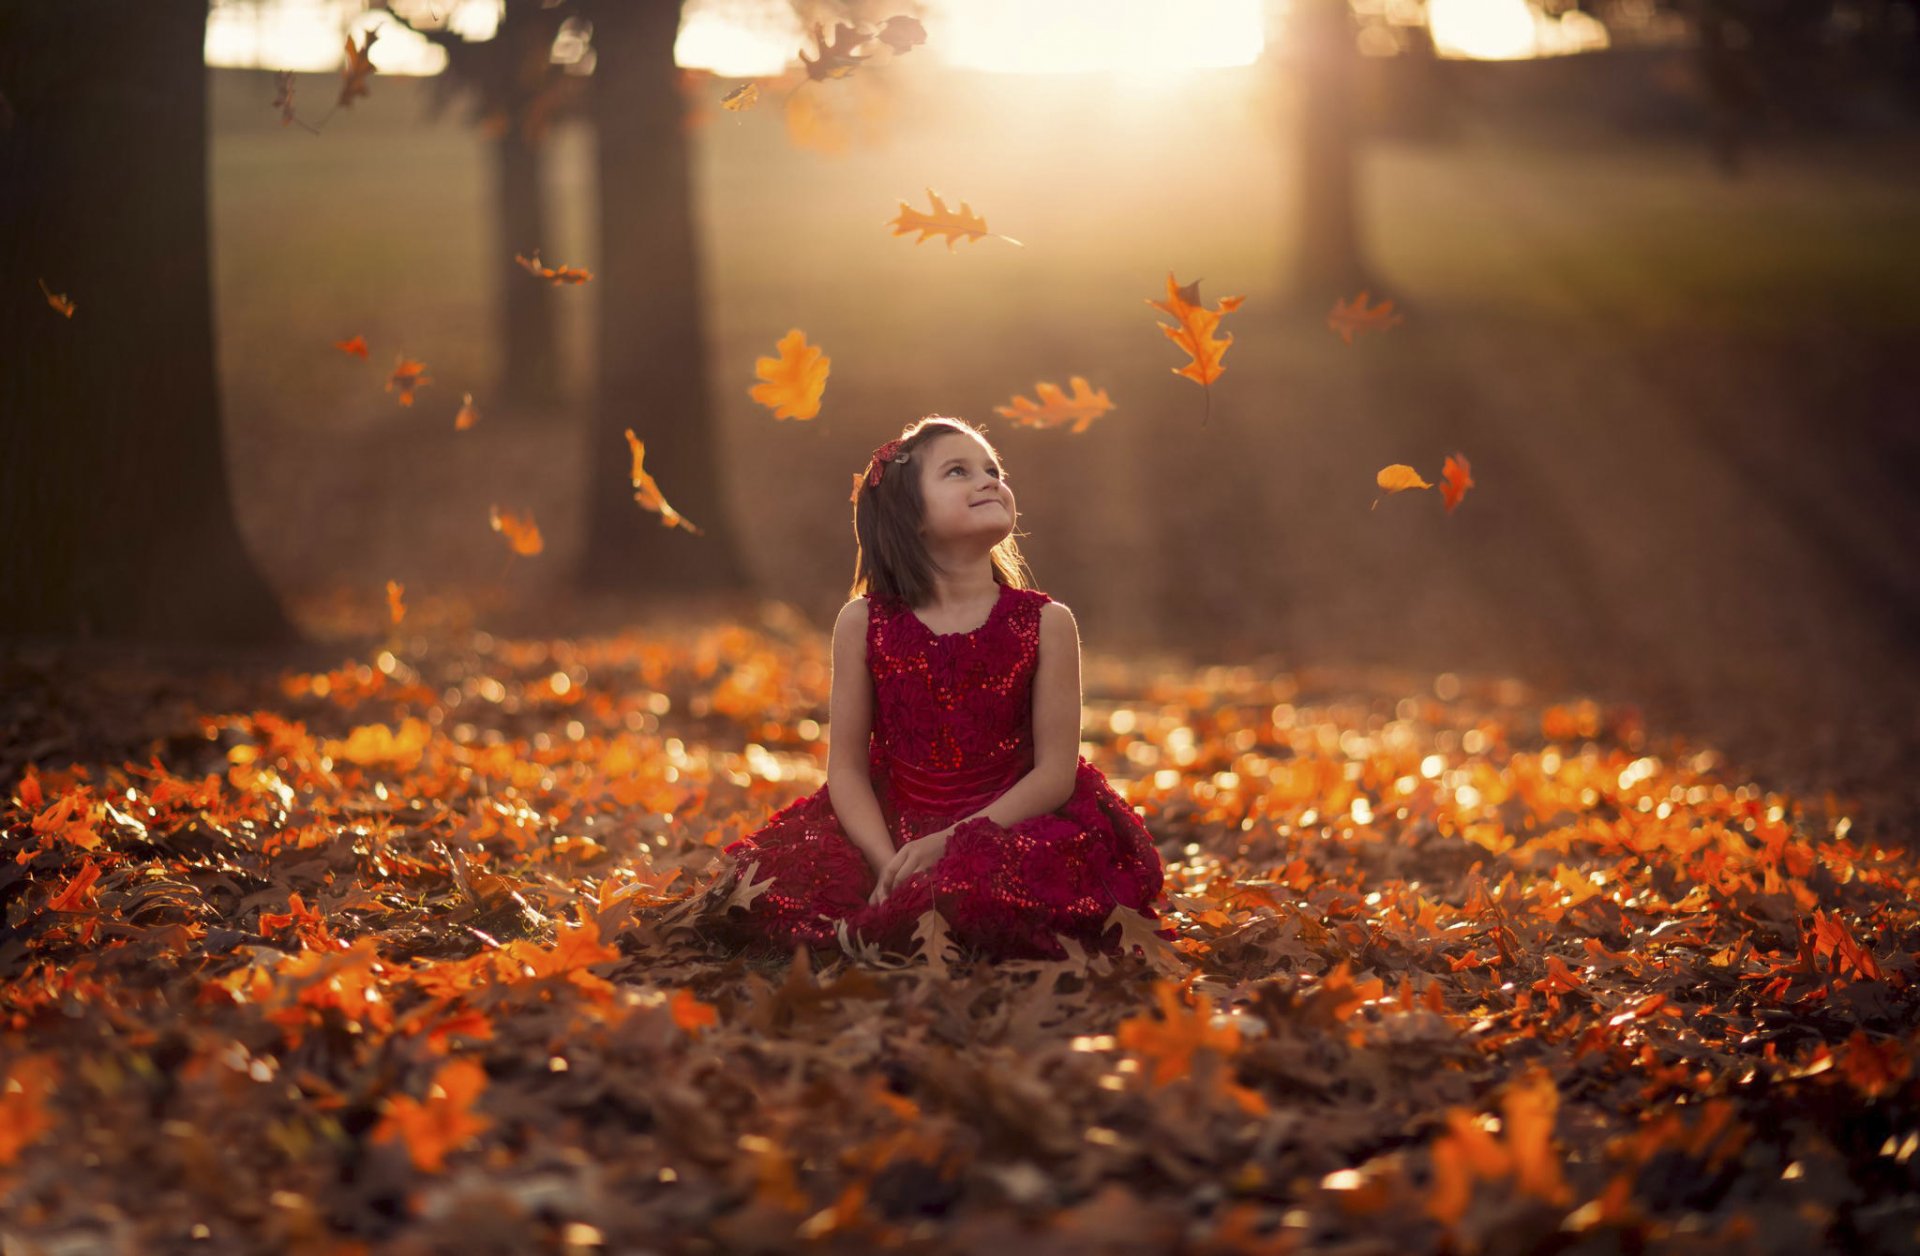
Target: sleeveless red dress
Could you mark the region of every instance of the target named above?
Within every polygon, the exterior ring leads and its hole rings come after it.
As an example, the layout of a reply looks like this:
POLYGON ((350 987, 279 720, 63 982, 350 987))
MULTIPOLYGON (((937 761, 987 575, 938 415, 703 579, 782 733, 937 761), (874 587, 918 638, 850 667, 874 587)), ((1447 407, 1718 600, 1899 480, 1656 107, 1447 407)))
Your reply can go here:
MULTIPOLYGON (((749 947, 790 952, 796 944, 838 948, 837 924, 844 920, 852 937, 902 956, 914 952, 913 933, 928 908, 938 908, 958 944, 980 955, 1002 958, 1066 958, 1054 934, 1068 934, 1090 950, 1116 953, 1119 928, 1101 929, 1116 903, 1152 918, 1163 883, 1162 859, 1138 816, 1096 767, 1080 756, 1073 795, 1061 808, 1005 827, 980 817, 956 827, 936 864, 898 883, 880 904, 867 903, 878 873, 842 830, 825 786, 775 812, 760 829, 723 847, 734 860, 724 892, 753 864, 755 883, 771 877, 774 883, 746 907, 729 910, 720 925, 749 947)), ((1032 685, 1038 658, 1040 613, 1048 594, 1005 586, 983 625, 966 633, 935 633, 898 598, 870 597, 866 656, 873 689, 870 779, 896 849, 990 804, 1033 766, 1032 685)))

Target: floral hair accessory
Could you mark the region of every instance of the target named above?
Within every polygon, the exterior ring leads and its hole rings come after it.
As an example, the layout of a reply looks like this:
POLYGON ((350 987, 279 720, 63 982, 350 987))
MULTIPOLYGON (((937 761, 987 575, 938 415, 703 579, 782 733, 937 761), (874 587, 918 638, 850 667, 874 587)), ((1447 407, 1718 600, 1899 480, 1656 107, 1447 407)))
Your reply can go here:
MULTIPOLYGON (((910 452, 903 452, 901 439, 893 439, 884 443, 872 452, 868 468, 864 477, 864 484, 869 487, 877 486, 882 477, 886 464, 893 463, 904 464, 910 460, 910 452)), ((857 478, 854 496, 857 499, 860 482, 857 478)))

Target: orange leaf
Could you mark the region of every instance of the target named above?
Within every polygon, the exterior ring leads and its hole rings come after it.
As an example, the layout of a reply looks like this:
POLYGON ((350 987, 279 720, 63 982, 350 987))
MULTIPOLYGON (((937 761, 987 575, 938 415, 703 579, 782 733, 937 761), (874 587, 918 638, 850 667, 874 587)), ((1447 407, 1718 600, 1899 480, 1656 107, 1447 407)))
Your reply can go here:
POLYGON ((400 355, 386 385, 386 390, 392 392, 397 391, 400 404, 407 406, 413 405, 413 391, 431 382, 431 378, 425 373, 427 369, 424 364, 400 355))
POLYGON ((543 549, 543 538, 530 513, 523 517, 500 511, 497 506, 490 506, 490 520, 493 530, 503 532, 515 554, 530 555, 541 553, 543 549))
POLYGON ((690 1032, 718 1024, 718 1014, 715 1007, 696 998, 689 989, 682 988, 674 994, 670 1006, 673 1019, 679 1027, 690 1032))
POLYGON ((64 294, 57 294, 51 291, 42 279, 37 281, 48 303, 55 310, 71 320, 75 311, 74 303, 64 294))
POLYGON ((472 1113, 472 1105, 487 1084, 484 1066, 477 1060, 464 1058, 447 1061, 436 1075, 425 1100, 415 1100, 402 1095, 385 1100, 385 1116, 372 1132, 374 1141, 385 1142, 402 1137, 415 1167, 424 1172, 441 1172, 447 1154, 492 1126, 490 1119, 472 1113))
POLYGON ((1876 1044, 1864 1030, 1855 1029, 1845 1045, 1840 1061, 1840 1073, 1855 1090, 1868 1099, 1877 1099, 1893 1091, 1911 1072, 1912 1061, 1899 1041, 1891 1039, 1876 1044))
POLYGON ((1339 333, 1346 344, 1351 345, 1356 334, 1365 331, 1382 331, 1403 321, 1402 316, 1392 311, 1393 300, 1388 299, 1371 308, 1367 307, 1367 292, 1363 290, 1349 302, 1336 301, 1328 319, 1329 328, 1339 333))
POLYGON ((808 345, 803 331, 794 327, 777 343, 778 357, 757 357, 755 364, 755 376, 763 381, 750 389, 751 399, 773 410, 775 418, 811 419, 817 416, 831 362, 819 346, 808 345))
POLYGON ((1379 487, 1389 492, 1396 492, 1412 489, 1427 489, 1433 486, 1423 479, 1414 468, 1406 464, 1392 464, 1378 471, 1375 481, 1379 487))
POLYGON ((584 283, 592 279, 592 273, 586 269, 568 266, 548 267, 541 262, 537 248, 531 258, 517 253, 514 260, 533 275, 549 280, 555 286, 584 283))
POLYGON ((1122 1020, 1113 1032, 1118 1045, 1152 1063, 1150 1078, 1158 1086, 1190 1074, 1195 1052, 1208 1049, 1230 1058, 1241 1046, 1240 1032, 1230 1024, 1218 1029, 1212 1027, 1213 1010, 1210 1004, 1182 1005, 1179 983, 1156 977, 1153 988, 1162 1015, 1157 1019, 1148 1014, 1122 1020))
POLYGON ((1579 990, 1583 983, 1579 974, 1570 969, 1559 957, 1548 955, 1546 964, 1547 972, 1546 977, 1533 983, 1531 988, 1547 993, 1563 993, 1579 990))
POLYGON ((1450 513, 1461 499, 1467 488, 1473 485, 1467 461, 1463 455, 1456 453, 1448 456, 1443 466, 1441 491, 1445 502, 1446 510, 1450 513))
POLYGON ((53 1127, 54 1119, 48 1107, 58 1076, 57 1059, 50 1053, 17 1056, 9 1065, 0 1083, 0 1166, 15 1163, 21 1152, 53 1127))
POLYGON ((913 209, 904 201, 899 201, 899 213, 885 224, 893 227, 892 234, 897 237, 917 231, 916 245, 932 235, 945 235, 951 252, 962 237, 970 242, 988 234, 985 219, 972 211, 969 204, 963 201, 958 210, 950 210, 938 194, 929 187, 926 191, 931 204, 931 211, 924 213, 913 209))
POLYGON ((634 499, 641 506, 660 515, 663 525, 670 527, 681 527, 697 535, 702 534, 699 529, 666 502, 655 480, 643 467, 645 447, 629 427, 625 432, 632 456, 631 479, 635 490, 634 499))
POLYGON ((386 585, 390 621, 393 626, 399 626, 405 615, 406 609, 403 599, 404 585, 389 579, 386 585))
POLYGON ((342 86, 336 107, 350 107, 356 97, 371 95, 366 80, 377 71, 369 58, 368 52, 380 33, 378 27, 367 31, 363 42, 357 49, 350 33, 346 38, 344 46, 346 60, 342 68, 342 86))
POLYGON ((721 99, 720 104, 726 110, 737 112, 751 108, 757 103, 759 96, 759 88, 756 83, 748 82, 737 87, 725 94, 721 99))
POLYGON ((1164 302, 1147 299, 1148 304, 1174 317, 1176 325, 1157 324, 1166 336, 1190 356, 1191 360, 1186 366, 1171 368, 1174 373, 1191 379, 1206 388, 1224 372, 1223 356, 1233 339, 1231 332, 1221 336, 1213 335, 1223 315, 1237 309, 1244 300, 1242 296, 1223 297, 1217 306, 1210 309, 1199 303, 1198 281, 1179 287, 1171 270, 1168 276, 1168 299, 1164 302))
POLYGON ((463 404, 456 416, 455 424, 456 430, 466 430, 474 426, 479 417, 477 409, 473 402, 472 393, 463 393, 463 404))
POLYGON ((347 340, 333 342, 333 347, 345 353, 358 356, 364 360, 369 357, 369 348, 363 335, 356 335, 347 340))
POLYGON ((76 912, 88 910, 89 906, 84 900, 91 897, 88 892, 99 877, 102 869, 89 857, 61 891, 47 903, 48 910, 64 912, 76 912))
POLYGON ((1050 381, 1035 384, 1038 403, 1021 396, 1014 397, 1008 405, 994 407, 996 413, 1014 420, 1018 426, 1042 429, 1073 422, 1072 433, 1083 432, 1092 421, 1114 408, 1105 390, 1092 390, 1084 377, 1074 376, 1069 379, 1070 396, 1050 381))

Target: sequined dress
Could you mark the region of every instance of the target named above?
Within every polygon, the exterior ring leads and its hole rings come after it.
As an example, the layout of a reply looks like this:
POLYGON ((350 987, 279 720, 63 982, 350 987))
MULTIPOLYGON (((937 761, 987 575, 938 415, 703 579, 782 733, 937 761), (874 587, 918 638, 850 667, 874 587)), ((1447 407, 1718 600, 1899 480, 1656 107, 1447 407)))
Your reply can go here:
MULTIPOLYGON (((914 952, 913 933, 927 909, 937 907, 959 945, 980 957, 1065 958, 1055 933, 1071 936, 1091 950, 1115 953, 1120 930, 1102 926, 1117 903, 1155 919, 1164 870, 1150 834, 1100 770, 1080 756, 1073 795, 1061 808, 1003 827, 982 816, 958 825, 938 862, 901 882, 878 904, 867 903, 878 873, 841 828, 825 787, 778 810, 757 830, 723 848, 735 861, 721 885, 724 893, 754 864, 754 882, 774 879, 746 908, 731 907, 715 926, 749 948, 790 951, 796 943, 837 948, 837 924, 844 919, 853 938, 902 956, 914 952)), ((1040 616, 1048 594, 1003 585, 988 618, 970 633, 934 633, 904 602, 883 596, 870 597, 866 655, 873 688, 870 778, 895 849, 984 808, 1033 767, 1032 684, 1038 659, 1040 616)))

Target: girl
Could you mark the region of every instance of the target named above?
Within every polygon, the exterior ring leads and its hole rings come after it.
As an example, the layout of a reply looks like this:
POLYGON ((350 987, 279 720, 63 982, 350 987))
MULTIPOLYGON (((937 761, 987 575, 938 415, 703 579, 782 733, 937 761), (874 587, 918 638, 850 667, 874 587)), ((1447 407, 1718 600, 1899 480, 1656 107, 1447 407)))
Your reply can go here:
POLYGON ((1029 587, 1015 539, 1015 502, 995 452, 978 429, 960 419, 929 415, 881 446, 854 480, 855 576, 833 631, 827 784, 723 849, 735 860, 720 889, 723 894, 747 875, 770 886, 720 919, 721 928, 756 950, 838 945, 837 924, 866 943, 906 956, 922 914, 937 908, 962 947, 1000 958, 1065 958, 1056 932, 1108 953, 1102 925, 1117 903, 1158 919, 1150 905, 1162 889, 1163 867, 1150 835, 1101 772, 1080 756, 1080 664, 1076 622, 1066 606, 1029 587))

